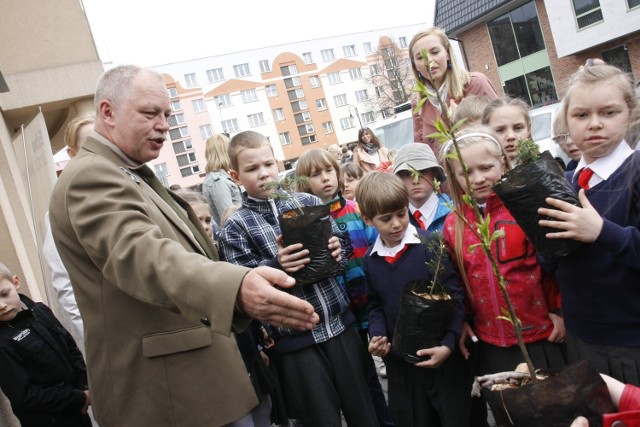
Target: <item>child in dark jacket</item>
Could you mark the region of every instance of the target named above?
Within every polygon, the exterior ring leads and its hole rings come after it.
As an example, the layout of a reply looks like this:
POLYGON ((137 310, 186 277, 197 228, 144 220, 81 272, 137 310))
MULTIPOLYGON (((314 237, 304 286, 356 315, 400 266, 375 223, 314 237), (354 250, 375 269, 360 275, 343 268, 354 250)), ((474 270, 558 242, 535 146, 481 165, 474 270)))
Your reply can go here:
POLYGON ((10 401, 14 413, 24 427, 41 427, 54 426, 77 427, 92 426, 87 411, 91 401, 87 383, 86 368, 81 353, 70 335, 55 317, 49 308, 41 303, 36 303, 24 295, 18 293, 20 279, 0 262, 0 364, 2 371, 0 378, 0 387, 10 401))

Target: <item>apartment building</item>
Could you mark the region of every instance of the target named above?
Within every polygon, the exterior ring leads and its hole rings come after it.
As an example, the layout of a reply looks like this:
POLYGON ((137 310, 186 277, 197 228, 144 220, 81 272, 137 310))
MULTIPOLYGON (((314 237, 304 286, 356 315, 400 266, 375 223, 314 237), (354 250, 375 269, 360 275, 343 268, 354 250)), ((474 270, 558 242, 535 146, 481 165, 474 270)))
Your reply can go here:
POLYGON ((437 0, 436 5, 435 24, 445 30, 447 34, 460 40, 464 50, 469 69, 485 73, 491 80, 499 93, 520 97, 534 107, 558 101, 562 98, 571 75, 589 58, 600 58, 631 73, 636 81, 640 80, 640 0, 519 0, 515 1, 489 0, 469 2, 461 0, 437 0))
POLYGON ((410 95, 414 82, 410 69, 407 46, 414 34, 428 25, 417 24, 292 43, 157 66, 153 68, 165 76, 174 112, 170 120, 171 149, 165 148, 154 163, 156 173, 166 185, 196 186, 204 181, 206 160, 204 155, 206 139, 214 133, 226 132, 232 136, 242 130, 254 130, 263 134, 269 139, 281 169, 291 168, 304 151, 311 148, 325 148, 333 144, 345 144, 356 141, 359 127, 374 127, 377 122, 393 114, 393 106, 405 102, 410 95))

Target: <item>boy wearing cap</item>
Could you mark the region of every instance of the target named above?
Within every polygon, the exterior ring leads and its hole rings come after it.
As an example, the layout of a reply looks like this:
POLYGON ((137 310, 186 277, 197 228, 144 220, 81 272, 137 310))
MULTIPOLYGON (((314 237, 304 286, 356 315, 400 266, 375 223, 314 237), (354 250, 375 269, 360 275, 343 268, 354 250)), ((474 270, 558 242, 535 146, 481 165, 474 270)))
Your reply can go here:
POLYGON ((437 194, 434 190, 434 178, 443 183, 446 178, 444 170, 439 164, 433 151, 427 144, 419 143, 410 143, 400 148, 395 159, 393 173, 401 178, 409 194, 409 201, 410 221, 415 227, 432 231, 442 231, 446 217, 451 211, 449 207, 452 203, 450 198, 444 193, 437 194))

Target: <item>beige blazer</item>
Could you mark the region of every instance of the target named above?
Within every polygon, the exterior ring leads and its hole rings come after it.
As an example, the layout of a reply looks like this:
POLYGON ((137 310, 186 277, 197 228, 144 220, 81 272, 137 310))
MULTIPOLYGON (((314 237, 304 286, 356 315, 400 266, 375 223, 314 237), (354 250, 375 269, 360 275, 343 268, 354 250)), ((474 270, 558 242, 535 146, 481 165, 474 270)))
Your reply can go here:
MULTIPOLYGON (((94 413, 100 426, 214 426, 226 424, 243 416, 258 404, 236 343, 234 333, 234 321, 245 326, 248 319, 234 312, 236 295, 247 268, 209 260, 177 214, 107 146, 98 141, 103 137, 94 133, 86 142, 77 157, 68 164, 55 186, 50 203, 50 216, 53 236, 60 255, 69 273, 84 323, 87 365, 94 413)), ((194 212, 186 205, 190 217, 200 227, 194 212)))

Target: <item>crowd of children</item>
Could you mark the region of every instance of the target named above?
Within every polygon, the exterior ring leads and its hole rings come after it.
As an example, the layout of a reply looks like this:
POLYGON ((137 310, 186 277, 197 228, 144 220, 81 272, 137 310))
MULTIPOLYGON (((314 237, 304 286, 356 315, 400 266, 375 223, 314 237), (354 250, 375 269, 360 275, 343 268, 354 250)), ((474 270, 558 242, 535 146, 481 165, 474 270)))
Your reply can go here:
MULTIPOLYGON (((513 326, 503 319, 506 305, 495 271, 503 277, 533 363, 537 368, 558 368, 587 358, 598 371, 624 383, 640 386, 640 287, 640 156, 633 148, 636 142, 624 140, 630 128, 640 120, 640 111, 631 79, 617 68, 606 64, 589 65, 574 74, 553 125, 554 140, 570 158, 565 175, 578 194, 580 207, 552 198, 539 210, 541 226, 551 228, 548 239, 572 239, 585 243, 577 251, 556 260, 541 257, 492 188, 515 165, 518 142, 532 135, 527 103, 518 98, 498 97, 486 77, 459 69, 444 33, 434 29, 417 35, 410 45, 412 67, 417 79, 446 98, 453 122, 466 121, 453 138, 438 146, 430 136, 435 118, 445 116, 440 104, 429 98, 415 116, 416 142, 402 146, 393 158, 369 128, 361 128, 351 162, 341 163, 342 155, 315 148, 303 153, 296 166, 296 192, 286 191, 278 185, 278 164, 268 140, 258 132, 243 131, 222 142, 215 153, 223 160, 207 171, 224 175, 220 191, 233 192, 217 210, 210 207, 219 201, 188 190, 177 193, 193 207, 207 235, 215 240, 223 260, 249 267, 272 266, 293 275, 309 267, 316 259, 302 243, 284 244, 280 221, 290 212, 324 204, 332 232, 325 249, 337 266, 332 274, 286 291, 312 304, 321 321, 310 331, 254 323, 236 338, 260 404, 232 426, 267 426, 296 418, 304 427, 348 426, 486 426, 486 404, 469 397, 474 376, 512 370, 522 359, 513 326), (428 265, 436 255, 428 242, 439 232, 447 250, 440 279, 454 304, 443 335, 436 345, 416 351, 416 363, 407 362, 392 346, 404 288, 409 281, 435 281, 428 265), (388 370, 388 404, 381 387, 372 356, 382 357, 388 370), (478 247, 480 225, 497 234, 490 247, 490 256, 478 247), (241 203, 237 203, 237 184, 244 188, 241 203), (428 71, 421 54, 426 50, 430 55, 428 71)), ((82 354, 70 336, 47 307, 18 293, 19 279, 0 263, 0 363, 4 368, 0 384, 22 426, 92 425, 87 413, 91 401, 82 354)), ((637 390, 629 385, 620 408, 637 410, 637 390)), ((622 388, 608 380, 619 401, 622 388)), ((211 189, 222 178, 211 175, 211 189)))

